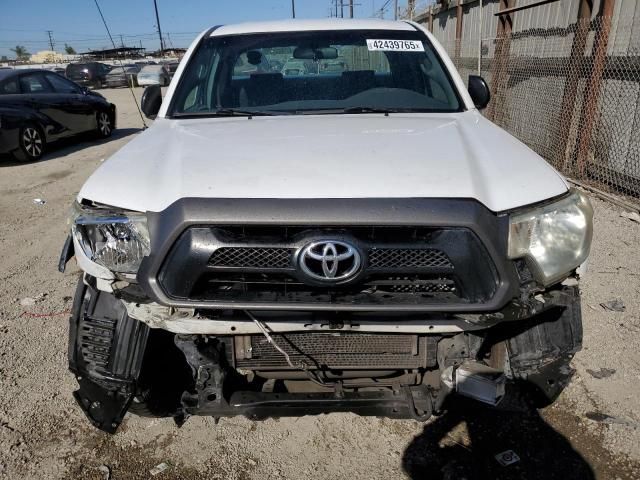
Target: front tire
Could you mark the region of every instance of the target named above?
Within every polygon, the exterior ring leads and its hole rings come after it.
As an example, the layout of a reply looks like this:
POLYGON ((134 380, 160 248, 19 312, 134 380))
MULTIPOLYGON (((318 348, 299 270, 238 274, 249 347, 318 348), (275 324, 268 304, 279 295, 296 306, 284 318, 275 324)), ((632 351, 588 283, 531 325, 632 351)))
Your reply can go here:
POLYGON ((106 138, 110 137, 113 131, 113 122, 111 117, 108 112, 102 111, 97 113, 96 117, 97 123, 97 134, 99 138, 106 138))
POLYGON ((46 141, 42 129, 33 124, 27 124, 20 130, 19 149, 14 152, 14 156, 18 161, 25 162, 34 162, 40 160, 45 151, 46 141))

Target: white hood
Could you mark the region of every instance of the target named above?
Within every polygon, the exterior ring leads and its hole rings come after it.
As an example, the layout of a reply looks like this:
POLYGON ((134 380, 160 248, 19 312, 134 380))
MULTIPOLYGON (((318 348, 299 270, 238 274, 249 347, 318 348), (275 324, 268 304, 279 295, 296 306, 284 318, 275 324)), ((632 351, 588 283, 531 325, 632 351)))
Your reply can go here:
POLYGON ((78 197, 135 211, 161 211, 179 199, 188 197, 241 198, 475 198, 494 211, 502 211, 542 201, 567 191, 567 183, 545 161, 521 143, 485 119, 476 110, 457 114, 383 114, 255 117, 250 120, 245 117, 173 120, 159 118, 152 127, 130 142, 100 166, 85 184, 78 197))

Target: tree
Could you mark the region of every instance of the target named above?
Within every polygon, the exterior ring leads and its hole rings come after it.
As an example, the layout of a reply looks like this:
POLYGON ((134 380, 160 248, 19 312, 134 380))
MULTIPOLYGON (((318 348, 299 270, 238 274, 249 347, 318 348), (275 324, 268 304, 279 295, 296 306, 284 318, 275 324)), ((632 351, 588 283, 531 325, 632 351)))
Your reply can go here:
POLYGON ((6 62, 8 61, 8 57, 6 55, 2 55, 0 58, 0 62, 6 62))
POLYGON ((19 60, 27 60, 31 55, 24 46, 17 45, 14 49, 9 49, 12 51, 16 54, 16 58, 19 60))
POLYGON ((76 55, 76 53, 75 49, 71 46, 67 44, 65 44, 65 50, 66 54, 71 55, 76 55))

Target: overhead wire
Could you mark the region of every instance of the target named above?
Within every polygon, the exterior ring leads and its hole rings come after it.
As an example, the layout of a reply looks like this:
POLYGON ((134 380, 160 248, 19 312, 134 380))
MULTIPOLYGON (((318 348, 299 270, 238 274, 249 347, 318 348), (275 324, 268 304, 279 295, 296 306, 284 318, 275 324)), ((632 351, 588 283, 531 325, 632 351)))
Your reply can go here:
MULTIPOLYGON (((117 49, 116 45, 111 34, 101 9, 98 3, 98 0, 94 0, 96 6, 106 30, 114 49, 117 49)), ((146 123, 142 112, 134 93, 132 85, 127 81, 128 86, 141 119, 143 125, 143 129, 149 128, 146 123)), ((123 70, 124 72, 124 67, 121 59, 117 59, 118 62, 123 70)), ((125 79, 127 78, 125 73, 125 79)))

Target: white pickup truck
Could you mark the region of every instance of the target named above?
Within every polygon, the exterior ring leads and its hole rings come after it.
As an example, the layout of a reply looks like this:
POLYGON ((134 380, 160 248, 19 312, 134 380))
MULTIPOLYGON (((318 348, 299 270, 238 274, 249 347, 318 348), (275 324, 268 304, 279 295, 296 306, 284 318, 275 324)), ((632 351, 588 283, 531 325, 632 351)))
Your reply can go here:
POLYGON ((143 415, 173 417, 179 425, 190 415, 221 417, 243 415, 253 419, 347 411, 359 414, 423 420, 445 408, 448 397, 459 394, 495 406, 514 389, 537 405, 552 402, 571 378, 570 360, 583 342, 578 277, 590 251, 593 213, 589 201, 534 152, 483 117, 480 112, 491 100, 483 78, 471 75, 466 86, 440 44, 418 23, 375 20, 320 20, 238 24, 210 28, 193 41, 162 100, 158 85, 146 89, 141 108, 155 123, 100 166, 79 191, 59 269, 74 256, 83 273, 76 294, 70 332, 69 363, 80 384, 75 397, 95 427, 114 433, 128 410, 143 415), (282 65, 293 59, 305 68, 295 75, 284 75, 282 65))

